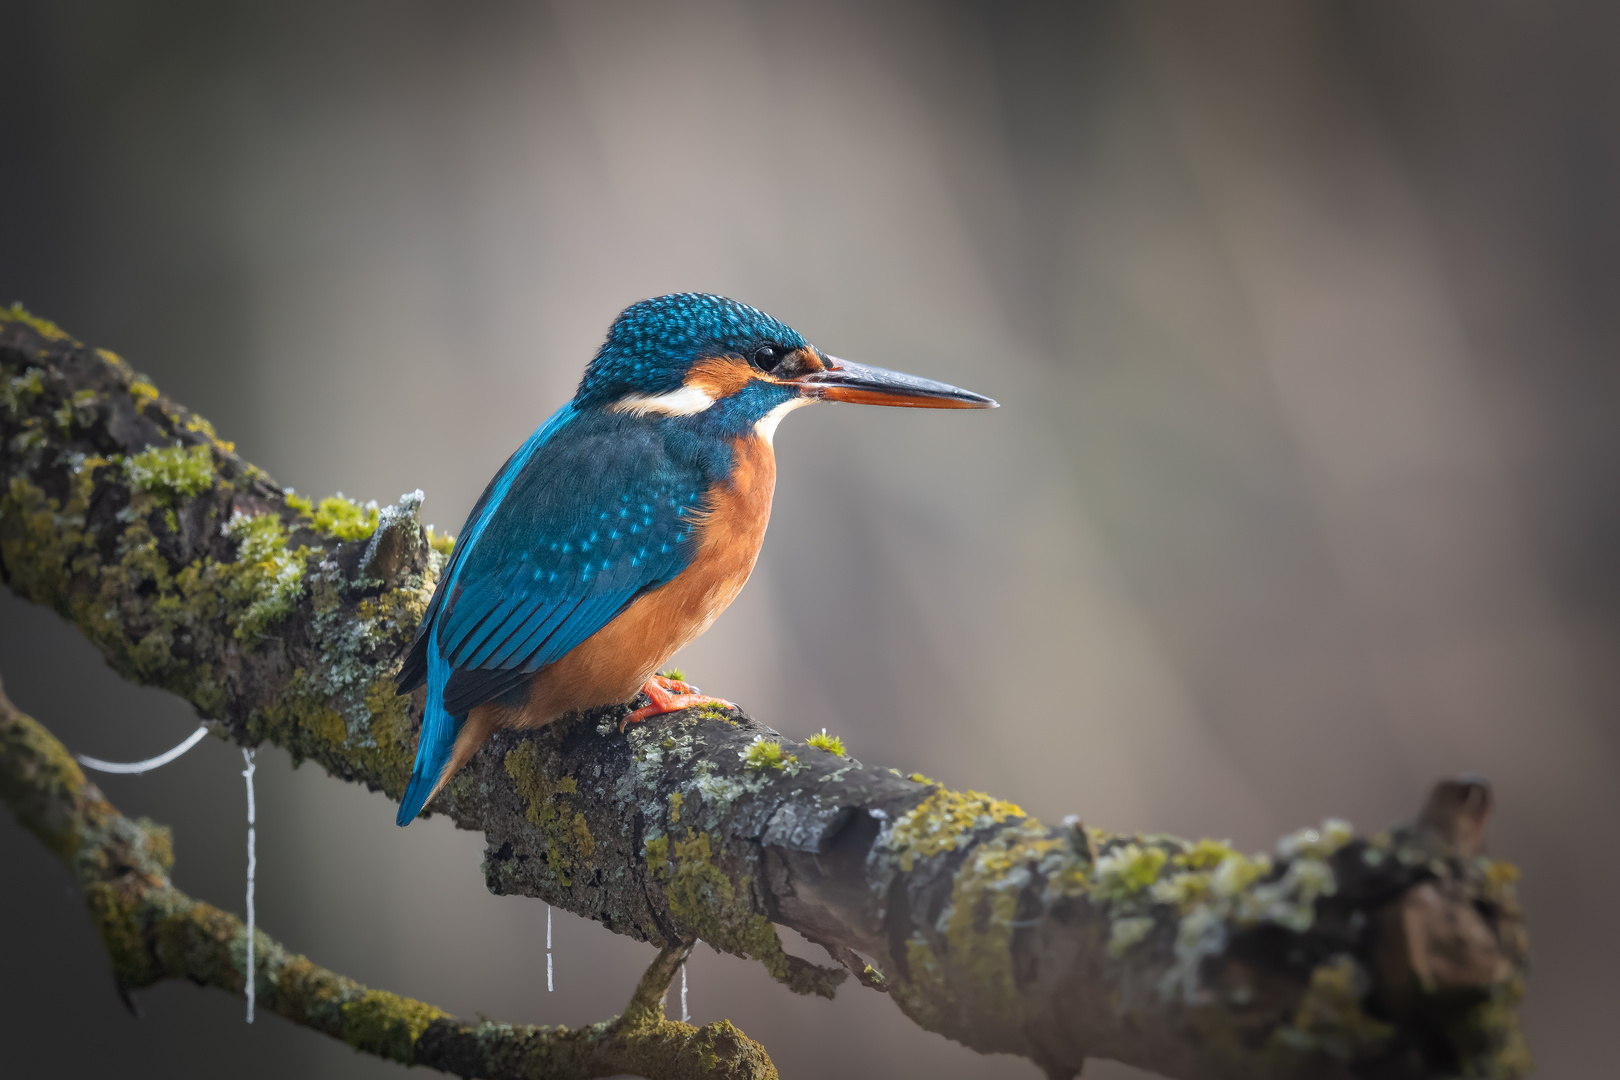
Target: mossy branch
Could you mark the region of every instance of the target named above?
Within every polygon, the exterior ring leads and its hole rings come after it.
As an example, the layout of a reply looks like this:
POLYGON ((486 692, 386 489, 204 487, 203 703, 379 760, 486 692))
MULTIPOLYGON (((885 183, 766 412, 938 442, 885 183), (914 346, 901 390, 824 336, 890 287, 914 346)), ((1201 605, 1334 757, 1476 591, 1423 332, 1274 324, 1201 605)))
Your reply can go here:
MULTIPOLYGON (((981 1051, 1024 1054, 1055 1076, 1074 1076, 1087 1056, 1115 1057, 1177 1078, 1520 1076, 1529 1068, 1515 1014, 1526 970, 1526 939, 1509 867, 1482 854, 1488 789, 1473 780, 1442 784, 1421 820, 1361 839, 1336 820, 1283 838, 1275 855, 1245 856, 1222 843, 1044 825, 1011 803, 857 762, 831 737, 799 745, 739 712, 708 710, 660 717, 619 734, 623 705, 492 740, 432 806, 487 838, 486 877, 491 891, 536 896, 672 953, 698 940, 757 961, 793 991, 831 995, 848 970, 889 993, 912 1020, 981 1051), (820 967, 783 950, 776 923, 825 945, 839 968, 820 967)), ((0 571, 14 591, 69 617, 128 679, 175 690, 234 742, 272 743, 397 800, 411 768, 421 703, 394 696, 392 679, 437 578, 444 553, 416 521, 419 493, 380 510, 290 496, 113 354, 85 348, 54 327, 17 310, 0 314, 0 571)))
MULTIPOLYGON (((489 1023, 467 1024, 426 1003, 364 986, 286 950, 262 931, 254 933, 254 973, 257 1003, 287 1019, 343 1041, 360 1051, 408 1065, 422 1065, 460 1076, 504 1080, 583 1080, 629 1073, 657 1080, 773 1080, 778 1074, 762 1048, 724 1020, 698 1028, 664 1018, 663 997, 689 948, 663 949, 648 969, 623 1016, 579 1029, 489 1023)), ((17 711, 0 690, 0 800, 75 873, 123 994, 168 979, 184 979, 239 995, 245 994, 245 926, 233 915, 191 898, 172 885, 173 848, 169 830, 146 819, 132 820, 121 815, 85 777, 64 747, 40 723, 17 711)))

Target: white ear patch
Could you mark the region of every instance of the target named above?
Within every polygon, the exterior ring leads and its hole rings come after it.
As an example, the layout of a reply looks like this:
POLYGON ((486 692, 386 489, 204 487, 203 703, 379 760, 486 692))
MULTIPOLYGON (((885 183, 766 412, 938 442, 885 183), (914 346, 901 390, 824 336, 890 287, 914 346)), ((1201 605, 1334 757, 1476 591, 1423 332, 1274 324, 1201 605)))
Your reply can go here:
POLYGON ((775 431, 782 418, 788 413, 798 408, 812 403, 817 399, 810 397, 795 397, 778 405, 754 424, 756 434, 768 444, 772 444, 775 431))
POLYGON ((630 394, 609 406, 611 411, 639 415, 652 413, 675 416, 695 415, 704 411, 714 404, 715 400, 702 387, 694 385, 684 385, 678 389, 657 395, 630 394))

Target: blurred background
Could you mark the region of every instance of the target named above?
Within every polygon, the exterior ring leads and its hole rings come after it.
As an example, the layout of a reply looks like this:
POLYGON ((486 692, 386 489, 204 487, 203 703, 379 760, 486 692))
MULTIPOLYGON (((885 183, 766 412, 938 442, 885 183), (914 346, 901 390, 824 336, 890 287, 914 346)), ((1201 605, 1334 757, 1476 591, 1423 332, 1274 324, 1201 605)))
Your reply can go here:
MULTIPOLYGON (((1370 831, 1414 812, 1435 777, 1475 769, 1497 784, 1494 852, 1523 866, 1536 966, 1525 1018, 1543 1076, 1596 1076, 1612 1066, 1620 947, 1613 920, 1620 799, 1620 364, 1620 7, 1598 3, 887 4, 341 3, 258 5, 0 0, 0 293, 125 356, 286 485, 385 501, 422 486, 426 519, 455 531, 489 474, 566 397, 617 309, 649 294, 722 291, 773 312, 832 353, 956 382, 1001 400, 994 414, 812 409, 783 425, 776 515, 754 581, 720 623, 679 659, 696 680, 796 738, 826 726, 862 758, 1008 796, 1049 821, 1071 812, 1107 828, 1229 837, 1250 851, 1330 814, 1370 831)), ((259 766, 259 925, 319 964, 471 1017, 578 1025, 618 1012, 652 950, 558 912, 555 993, 545 992, 543 905, 483 891, 480 839, 435 820, 396 830, 391 805, 270 748, 259 766)), ((398 1069, 268 1015, 244 1030, 239 1001, 183 984, 138 993, 141 1020, 124 1013, 67 873, 7 816, 0 823, 0 1044, 15 1075, 394 1077, 398 1069)), ((834 1003, 790 996, 750 964, 702 950, 690 965, 693 1019, 730 1018, 768 1047, 786 1076, 1037 1078, 1029 1062, 979 1056, 913 1027, 888 1000, 851 987, 834 1003)), ((0 673, 11 696, 81 752, 130 760, 169 748, 196 722, 178 699, 121 683, 68 626, 0 594, 0 673)), ((174 826, 181 887, 240 911, 244 804, 238 752, 211 739, 172 767, 103 784, 119 807, 174 826)), ((1101 1063, 1087 1077, 1144 1075, 1101 1063)))

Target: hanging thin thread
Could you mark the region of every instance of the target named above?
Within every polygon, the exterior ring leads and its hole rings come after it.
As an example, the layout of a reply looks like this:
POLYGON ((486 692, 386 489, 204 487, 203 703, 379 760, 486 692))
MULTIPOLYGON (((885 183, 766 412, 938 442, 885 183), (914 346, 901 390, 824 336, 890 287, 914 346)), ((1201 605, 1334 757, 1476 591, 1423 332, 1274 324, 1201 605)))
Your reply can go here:
POLYGON ((681 1019, 683 1023, 690 1021, 690 1015, 688 1007, 688 992, 687 965, 684 960, 681 967, 681 990, 680 994, 681 1008, 681 1019))
POLYGON ((246 781, 247 807, 247 823, 246 938, 245 950, 246 992, 246 1022, 250 1024, 254 1022, 256 998, 254 937, 255 933, 256 813, 253 776, 256 768, 254 761, 255 751, 244 748, 242 752, 246 768, 242 774, 246 781))
POLYGON ((81 754, 75 756, 77 761, 85 767, 105 773, 124 774, 140 774, 162 766, 176 759, 193 747, 208 733, 206 726, 199 726, 197 730, 178 745, 162 754, 142 761, 126 763, 111 762, 81 754))
POLYGON ((552 941, 552 913, 551 906, 547 903, 546 910, 547 919, 546 930, 547 972, 547 984, 548 992, 554 992, 552 941))

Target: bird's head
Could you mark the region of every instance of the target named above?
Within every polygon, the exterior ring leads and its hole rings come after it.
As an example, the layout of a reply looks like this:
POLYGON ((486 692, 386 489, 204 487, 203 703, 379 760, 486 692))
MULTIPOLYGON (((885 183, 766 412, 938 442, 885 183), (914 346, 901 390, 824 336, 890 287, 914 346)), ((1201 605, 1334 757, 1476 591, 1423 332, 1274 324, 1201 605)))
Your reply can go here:
POLYGON ((995 408, 994 400, 941 382, 845 361, 823 353, 792 328, 753 307, 713 294, 681 293, 649 299, 628 307, 614 320, 605 341, 587 368, 575 398, 577 404, 627 413, 690 416, 716 409, 740 423, 757 427, 768 439, 779 417, 797 406, 820 400, 925 408, 995 408))

